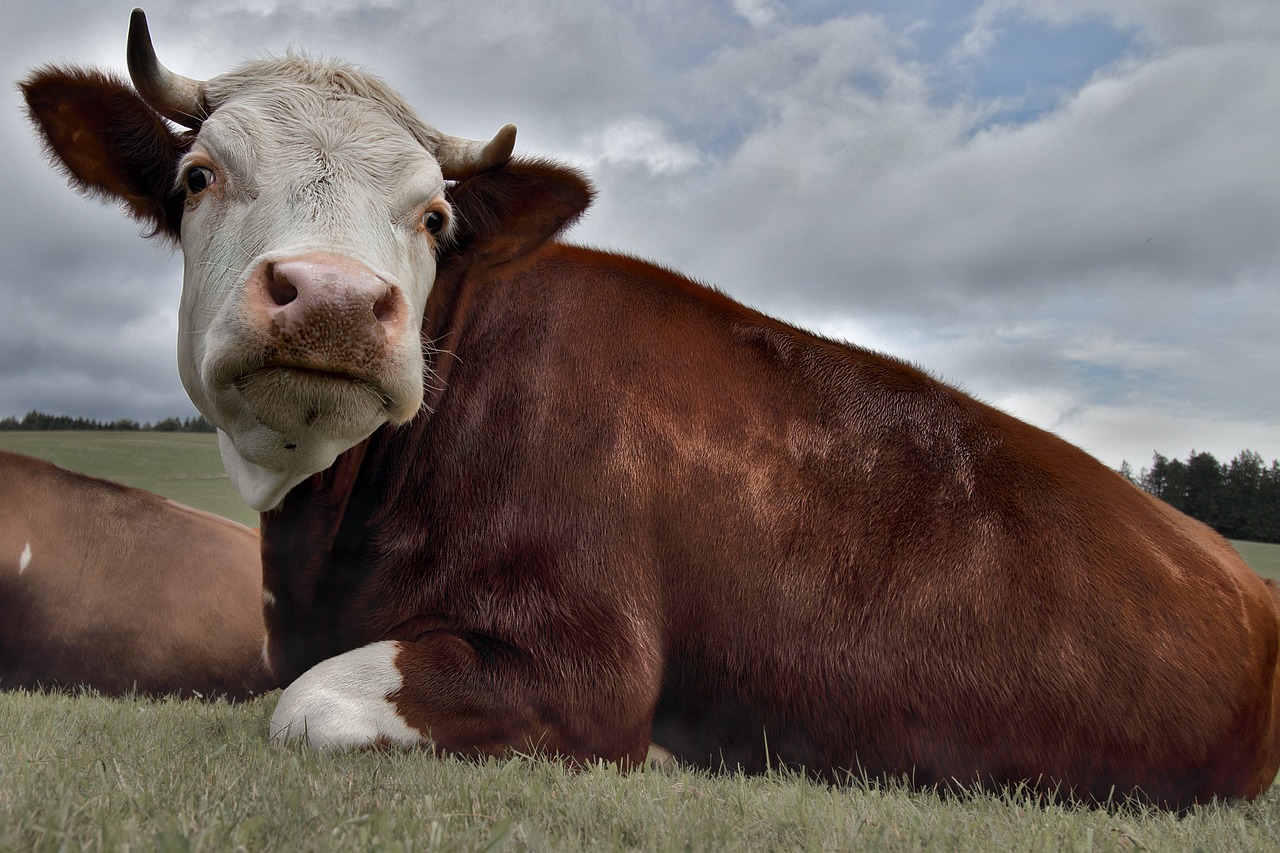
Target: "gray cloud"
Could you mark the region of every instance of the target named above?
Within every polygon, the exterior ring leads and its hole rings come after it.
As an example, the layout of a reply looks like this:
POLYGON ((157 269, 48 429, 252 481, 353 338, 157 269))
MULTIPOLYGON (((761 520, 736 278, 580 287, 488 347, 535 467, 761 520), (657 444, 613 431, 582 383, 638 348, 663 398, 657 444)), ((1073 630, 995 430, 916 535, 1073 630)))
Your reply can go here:
MULTIPOLYGON (((771 1, 689 5, 657 0, 624 4, 337 2, 301 5, 254 0, 156 3, 147 10, 165 64, 191 76, 211 76, 244 59, 292 48, 348 58, 380 73, 422 109, 424 117, 453 133, 482 136, 509 120, 521 125, 521 151, 560 157, 588 169, 601 190, 600 201, 574 237, 672 264, 774 314, 908 357, 999 405, 1082 444, 1110 464, 1147 462, 1153 449, 1182 456, 1194 446, 1228 457, 1245 446, 1280 458, 1280 395, 1275 395, 1280 266, 1280 115, 1280 8, 1269 2, 989 0, 948 21, 931 4, 805 16, 771 1), (1011 21, 1058 26, 1098 21, 1131 38, 1131 49, 1053 97, 979 96, 971 83, 1011 21)), ((173 368, 173 316, 180 273, 177 260, 117 212, 76 198, 44 163, 9 87, 0 120, 6 205, 0 242, 0 416, 30 409, 145 420, 190 413, 173 368)), ((129 3, 87 3, 7 10, 1 66, 12 81, 35 64, 66 60, 121 69, 129 3)))

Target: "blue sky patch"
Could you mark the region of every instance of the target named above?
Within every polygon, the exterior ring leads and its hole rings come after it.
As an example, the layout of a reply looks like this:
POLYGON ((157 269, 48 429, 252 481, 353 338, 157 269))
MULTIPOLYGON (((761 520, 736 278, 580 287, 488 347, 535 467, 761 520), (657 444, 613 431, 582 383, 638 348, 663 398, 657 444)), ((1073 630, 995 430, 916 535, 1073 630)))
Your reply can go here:
POLYGON ((978 100, 1013 99, 1013 108, 995 117, 994 121, 1002 123, 1024 123, 1056 107, 1064 94, 1078 90, 1100 69, 1117 62, 1133 49, 1133 35, 1099 22, 1082 22, 1065 26, 1052 26, 1041 22, 1012 21, 998 25, 995 42, 981 59, 972 63, 969 78, 970 94, 978 100))

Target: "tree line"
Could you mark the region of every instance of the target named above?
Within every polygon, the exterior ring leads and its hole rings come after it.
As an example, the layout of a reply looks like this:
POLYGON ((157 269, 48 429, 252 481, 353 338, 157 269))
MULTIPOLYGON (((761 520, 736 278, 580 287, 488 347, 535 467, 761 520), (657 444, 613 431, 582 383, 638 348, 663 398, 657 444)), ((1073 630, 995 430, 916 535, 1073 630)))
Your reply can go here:
POLYGON ((1120 473, 1148 492, 1188 515, 1207 524, 1228 538, 1280 544, 1280 461, 1273 460, 1268 467, 1260 454, 1245 449, 1228 463, 1219 463, 1211 453, 1193 451, 1185 462, 1155 452, 1150 468, 1144 468, 1136 476, 1127 462, 1121 464, 1120 473))
POLYGON ((0 420, 0 431, 59 431, 63 430, 94 431, 140 431, 212 433, 217 430, 204 416, 182 419, 171 417, 152 423, 142 423, 129 419, 106 422, 86 418, 61 415, 52 415, 32 410, 21 418, 11 416, 0 420))

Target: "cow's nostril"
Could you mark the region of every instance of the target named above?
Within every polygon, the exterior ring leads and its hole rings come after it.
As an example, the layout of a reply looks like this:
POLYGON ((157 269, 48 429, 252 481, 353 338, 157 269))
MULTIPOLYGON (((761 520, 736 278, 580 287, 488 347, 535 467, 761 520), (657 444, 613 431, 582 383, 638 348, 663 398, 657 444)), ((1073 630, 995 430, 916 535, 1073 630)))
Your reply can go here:
POLYGON ((380 324, 387 325, 393 324, 398 320, 400 311, 400 300, 394 289, 388 288, 386 292, 376 301, 373 307, 373 311, 375 318, 380 324))
POLYGON ((289 275, 273 264, 268 271, 267 278, 267 291, 274 304, 278 306, 286 306, 295 300, 298 295, 298 289, 289 279, 289 275))

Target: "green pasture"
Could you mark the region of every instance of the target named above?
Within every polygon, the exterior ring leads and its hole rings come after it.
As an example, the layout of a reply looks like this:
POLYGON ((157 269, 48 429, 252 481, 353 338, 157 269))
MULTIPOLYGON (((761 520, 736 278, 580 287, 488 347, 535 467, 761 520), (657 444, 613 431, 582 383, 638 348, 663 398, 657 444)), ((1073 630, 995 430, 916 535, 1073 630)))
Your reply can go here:
POLYGON ((1274 544, 1238 541, 1230 542, 1251 567, 1262 576, 1280 581, 1280 545, 1274 544))
MULTIPOLYGON (((328 756, 298 748, 278 749, 266 743, 267 722, 278 694, 241 705, 176 700, 106 699, 93 695, 0 694, 0 850, 304 851, 309 850, 647 850, 1280 851, 1280 791, 1272 790, 1254 803, 1213 803, 1179 816, 1137 807, 1088 808, 1035 798, 1020 790, 968 798, 916 791, 893 782, 824 786, 782 772, 758 778, 653 768, 627 774, 604 764, 574 771, 554 761, 523 758, 477 763, 419 753, 373 752, 328 756)), ((134 485, 255 525, 257 517, 240 502, 223 473, 213 435, 161 433, 0 433, 0 447, 43 457, 67 467, 134 485)), ((1234 543, 1257 571, 1280 579, 1280 546, 1234 543)))
POLYGON ((258 515, 243 502, 230 484, 218 452, 216 436, 212 434, 167 432, 51 431, 0 431, 0 449, 42 458, 69 469, 152 491, 185 504, 207 510, 254 527, 258 526, 258 515))

